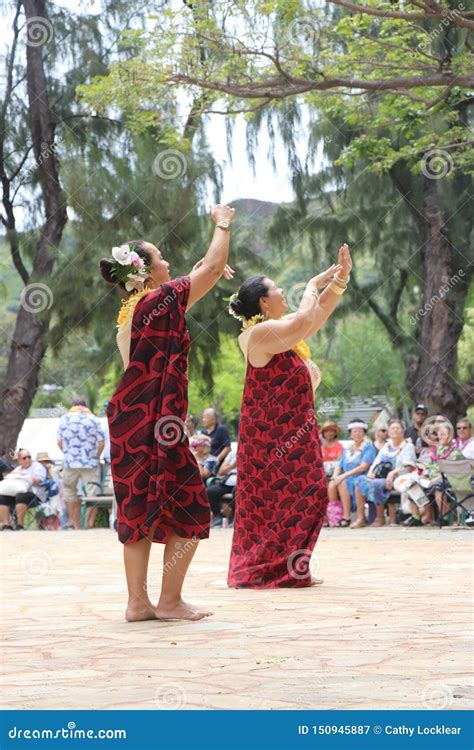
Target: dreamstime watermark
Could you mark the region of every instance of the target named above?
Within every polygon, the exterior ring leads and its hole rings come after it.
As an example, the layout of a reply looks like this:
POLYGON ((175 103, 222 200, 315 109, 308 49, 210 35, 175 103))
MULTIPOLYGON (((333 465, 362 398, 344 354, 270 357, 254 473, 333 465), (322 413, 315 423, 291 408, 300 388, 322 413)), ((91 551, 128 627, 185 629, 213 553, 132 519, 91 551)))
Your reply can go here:
POLYGON ((171 559, 166 562, 163 568, 163 573, 168 574, 172 570, 179 560, 181 560, 189 551, 195 547, 196 540, 192 539, 187 539, 184 543, 178 542, 175 543, 175 550, 172 555, 171 559))
POLYGON ((451 687, 445 683, 440 681, 431 683, 424 688, 421 695, 421 700, 422 704, 426 709, 437 710, 441 710, 449 708, 453 701, 453 692, 451 687))
POLYGON ((54 35, 53 27, 50 21, 46 18, 42 16, 37 16, 26 19, 26 27, 27 35, 26 44, 31 47, 39 47, 51 41, 54 35))
POLYGON ((296 311, 299 307, 303 294, 307 287, 307 282, 297 282, 291 286, 288 292, 285 296, 285 300, 288 306, 291 311, 296 311))
POLYGON ((176 289, 173 289, 172 293, 168 294, 147 314, 142 317, 142 324, 145 326, 150 325, 153 319, 160 316, 170 308, 171 304, 177 299, 177 294, 180 290, 179 286, 177 286, 176 289))
POLYGON ((20 559, 20 567, 24 577, 36 580, 39 578, 47 577, 52 572, 53 566, 52 560, 48 553, 41 550, 33 549, 23 554, 20 559))
POLYGON ((155 175, 161 179, 170 180, 177 179, 185 175, 187 171, 187 159, 183 153, 174 149, 166 149, 157 155, 153 161, 152 168, 155 175))
POLYGON ((186 703, 187 696, 181 685, 174 683, 165 683, 156 689, 154 696, 154 702, 161 710, 176 710, 182 708, 186 703))
POLYGON ((29 729, 19 728, 14 726, 9 729, 8 733, 9 739, 38 739, 43 740, 47 739, 51 740, 58 739, 111 739, 115 740, 128 738, 126 729, 78 729, 74 721, 69 721, 66 727, 62 727, 58 729, 36 728, 29 729))
POLYGON ((21 291, 20 302, 21 306, 28 312, 35 314, 40 313, 51 308, 53 303, 54 298, 53 293, 49 286, 40 282, 34 282, 28 285, 21 291))
POLYGON ((432 311, 435 305, 444 299, 449 291, 459 282, 461 278, 465 276, 464 270, 460 269, 457 273, 450 277, 446 276, 442 277, 442 284, 439 289, 437 294, 433 295, 428 302, 425 303, 423 307, 418 310, 416 314, 410 317, 410 321, 411 325, 416 325, 420 318, 424 317, 432 311))
POLYGON ((156 440, 159 444, 168 447, 174 447, 184 440, 186 434, 185 431, 185 421, 174 415, 160 417, 155 426, 154 432, 156 440))
POLYGON ((301 17, 303 18, 296 18, 289 24, 288 29, 285 35, 286 40, 290 45, 310 44, 314 46, 318 41, 320 37, 320 27, 317 19, 313 18, 301 17))
POLYGON ((313 409, 310 413, 310 417, 283 443, 275 450, 275 455, 277 458, 281 458, 287 454, 294 446, 298 444, 301 440, 312 428, 316 424, 317 420, 316 412, 313 409))
POLYGON ((299 549, 290 554, 287 561, 287 569, 290 576, 297 580, 307 579, 310 574, 311 551, 304 549, 299 549))
MULTIPOLYGON (((411 56, 415 57, 421 53, 424 53, 431 48, 431 45, 438 40, 441 35, 444 37, 445 30, 465 8, 464 4, 460 3, 455 9, 446 10, 442 9, 443 18, 435 28, 428 33, 426 39, 418 44, 416 48, 412 51, 411 56)), ((443 47, 443 51, 445 51, 444 43, 441 39, 440 41, 443 47)))
POLYGON ((22 176, 21 180, 23 184, 29 180, 38 167, 45 163, 50 157, 54 155, 58 146, 64 142, 64 138, 59 135, 54 143, 50 144, 43 142, 41 144, 39 157, 35 160, 35 164, 27 169, 22 176))
POLYGON ((448 152, 440 148, 433 148, 425 153, 421 161, 421 171, 426 178, 436 180, 441 179, 450 174, 454 167, 454 163, 452 158, 448 152))

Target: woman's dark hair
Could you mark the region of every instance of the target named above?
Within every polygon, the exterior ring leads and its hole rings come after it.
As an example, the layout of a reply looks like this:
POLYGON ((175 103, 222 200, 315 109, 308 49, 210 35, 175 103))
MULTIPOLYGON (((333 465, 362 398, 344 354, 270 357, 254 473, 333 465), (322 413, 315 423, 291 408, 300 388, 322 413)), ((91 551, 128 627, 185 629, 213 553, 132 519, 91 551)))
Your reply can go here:
POLYGON ((230 307, 235 314, 246 319, 252 318, 253 316, 261 313, 259 302, 260 298, 268 295, 268 287, 264 280, 266 277, 263 275, 255 275, 245 280, 241 286, 237 295, 237 298, 230 303, 230 307))
MULTIPOLYGON (((116 281, 112 275, 112 270, 114 263, 113 259, 107 258, 102 258, 99 262, 99 268, 101 275, 107 282, 116 286, 125 291, 125 283, 116 281)), ((134 240, 122 243, 128 245, 148 264, 152 264, 152 255, 148 250, 144 248, 144 240, 134 240)))

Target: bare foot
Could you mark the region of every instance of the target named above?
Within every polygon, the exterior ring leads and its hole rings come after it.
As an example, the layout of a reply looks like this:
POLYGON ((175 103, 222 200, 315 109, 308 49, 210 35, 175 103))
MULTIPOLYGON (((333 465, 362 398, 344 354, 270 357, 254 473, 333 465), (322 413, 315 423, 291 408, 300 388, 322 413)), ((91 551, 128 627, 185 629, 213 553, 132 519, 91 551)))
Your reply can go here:
POLYGON ((159 603, 155 609, 155 618, 162 620, 198 620, 213 615, 214 613, 210 611, 201 611, 194 606, 181 600, 173 603, 159 603))
POLYGON ((381 527, 385 525, 385 520, 381 519, 377 519, 373 521, 372 526, 372 527, 376 528, 377 527, 381 527))
POLYGON ((133 622, 154 619, 156 619, 155 611, 151 602, 148 604, 141 602, 129 603, 126 610, 125 619, 129 622, 133 622))
POLYGON ((311 580, 311 586, 320 585, 324 583, 324 579, 312 577, 311 580))
POLYGON ((357 519, 357 520, 352 523, 351 522, 350 529, 354 529, 363 528, 367 525, 366 524, 365 520, 359 519, 357 519))

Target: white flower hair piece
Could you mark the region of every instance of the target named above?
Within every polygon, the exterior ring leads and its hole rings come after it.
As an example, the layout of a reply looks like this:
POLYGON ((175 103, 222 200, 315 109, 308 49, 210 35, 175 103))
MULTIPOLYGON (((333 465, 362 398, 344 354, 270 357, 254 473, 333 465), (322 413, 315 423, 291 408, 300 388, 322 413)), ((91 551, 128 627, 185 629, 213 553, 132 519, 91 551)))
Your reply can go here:
POLYGON ((124 244, 118 247, 116 246, 112 248, 112 255, 115 260, 121 265, 129 265, 132 261, 130 256, 131 254, 130 248, 128 244, 124 244))
POLYGON ((151 265, 147 265, 135 250, 132 250, 128 244, 112 247, 113 266, 111 270, 112 277, 118 282, 124 284, 126 291, 130 292, 135 291, 142 291, 151 269, 151 265))
POLYGON ((229 302, 228 310, 229 314, 241 322, 245 319, 243 315, 240 315, 233 310, 230 304, 236 301, 238 297, 238 293, 236 292, 224 299, 229 302))

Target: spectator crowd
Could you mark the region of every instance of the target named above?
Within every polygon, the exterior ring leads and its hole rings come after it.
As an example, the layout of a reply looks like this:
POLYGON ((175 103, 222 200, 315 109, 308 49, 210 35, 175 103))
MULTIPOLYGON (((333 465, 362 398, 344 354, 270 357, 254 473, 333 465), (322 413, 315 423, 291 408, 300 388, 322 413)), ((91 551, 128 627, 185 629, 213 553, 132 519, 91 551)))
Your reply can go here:
MULTIPOLYGON (((430 416, 426 405, 419 403, 413 409, 412 422, 407 428, 400 419, 392 419, 384 423, 378 417, 372 430, 362 419, 353 419, 347 427, 348 437, 341 442, 342 430, 335 421, 326 421, 320 428, 322 458, 328 482, 328 502, 325 526, 358 529, 369 525, 376 527, 392 524, 419 526, 435 523, 441 526, 452 522, 449 491, 451 482, 442 467, 445 462, 474 461, 474 445, 471 422, 464 416, 456 421, 455 436, 451 423, 441 415, 430 416)), ((44 451, 34 457, 26 448, 18 448, 12 461, 7 457, 0 461, 0 522, 2 530, 24 530, 26 517, 38 530, 92 528, 97 520, 94 499, 110 497, 110 526, 114 525, 113 492, 110 471, 110 444, 99 420, 87 406, 84 397, 75 397, 68 413, 61 418, 57 434, 57 443, 63 454, 62 465, 57 466, 44 451)), ((207 490, 212 516, 211 528, 233 526, 237 480, 236 455, 227 428, 221 422, 215 408, 205 408, 199 421, 190 413, 186 418, 184 430, 207 490)), ((473 513, 467 512, 466 525, 474 523, 473 513)))

